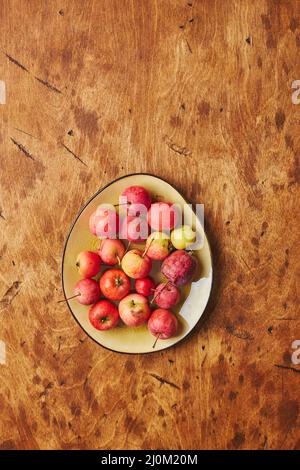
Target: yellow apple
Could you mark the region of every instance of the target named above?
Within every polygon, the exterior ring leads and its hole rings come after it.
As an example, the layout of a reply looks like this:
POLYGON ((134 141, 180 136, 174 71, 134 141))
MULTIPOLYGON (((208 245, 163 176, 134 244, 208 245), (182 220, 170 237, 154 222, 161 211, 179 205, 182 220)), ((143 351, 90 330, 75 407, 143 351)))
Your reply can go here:
POLYGON ((171 241, 173 245, 176 249, 181 250, 186 248, 191 244, 195 242, 196 237, 196 233, 190 226, 186 225, 185 225, 181 227, 173 230, 171 234, 171 241))

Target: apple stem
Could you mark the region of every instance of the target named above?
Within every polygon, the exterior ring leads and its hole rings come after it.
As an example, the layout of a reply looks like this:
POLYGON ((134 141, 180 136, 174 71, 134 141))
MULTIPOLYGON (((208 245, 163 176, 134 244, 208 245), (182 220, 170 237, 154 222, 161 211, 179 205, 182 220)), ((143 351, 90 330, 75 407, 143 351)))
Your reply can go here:
POLYGON ((125 255, 129 249, 131 244, 131 242, 130 240, 127 246, 126 250, 124 254, 125 255))
POLYGON ((149 245, 147 246, 146 247, 142 255, 143 258, 147 253, 154 239, 152 238, 150 241, 149 245))
POLYGON ((72 299, 77 297, 81 295, 81 293, 79 293, 75 295, 65 299, 59 300, 58 303, 63 302, 65 302, 72 299))
POLYGON ((168 281, 164 286, 153 298, 150 303, 151 305, 155 300, 161 293, 171 282, 172 281, 168 281))
POLYGON ((161 333, 159 333, 156 337, 155 341, 152 347, 154 349, 158 340, 160 337, 161 333))
POLYGON ((116 256, 118 263, 119 267, 121 265, 121 261, 119 256, 116 256))

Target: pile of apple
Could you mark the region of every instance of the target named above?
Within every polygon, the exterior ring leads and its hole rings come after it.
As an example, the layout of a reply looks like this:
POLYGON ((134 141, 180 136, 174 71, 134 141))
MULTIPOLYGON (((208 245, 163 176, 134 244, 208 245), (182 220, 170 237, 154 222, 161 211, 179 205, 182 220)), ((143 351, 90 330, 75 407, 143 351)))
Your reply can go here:
POLYGON ((126 201, 123 208, 126 215, 122 222, 117 211, 100 206, 90 217, 89 228, 92 234, 100 238, 100 245, 97 251, 84 251, 78 254, 76 263, 81 280, 75 285, 73 297, 82 305, 91 305, 88 315, 90 323, 98 330, 108 330, 116 327, 120 319, 129 327, 137 327, 147 322, 149 332, 158 339, 166 339, 176 335, 178 324, 177 319, 169 309, 180 301, 180 292, 178 287, 191 282, 196 268, 196 260, 192 254, 184 250, 195 241, 195 233, 190 226, 178 226, 178 214, 175 207, 171 203, 161 202, 152 203, 148 190, 139 186, 130 186, 121 195, 126 201), (152 261, 162 261, 161 271, 166 279, 166 283, 160 283, 156 286, 149 274, 152 267, 152 261), (130 248, 130 242, 139 243, 146 242, 144 250, 130 248), (99 274, 102 264, 111 267, 103 273, 98 281, 93 278, 99 274), (158 308, 151 311, 151 306, 154 302, 158 308), (134 293, 131 287, 131 279, 134 279, 134 293), (122 239, 129 242, 126 249, 122 239), (141 211, 141 207, 145 208, 146 212, 141 211))

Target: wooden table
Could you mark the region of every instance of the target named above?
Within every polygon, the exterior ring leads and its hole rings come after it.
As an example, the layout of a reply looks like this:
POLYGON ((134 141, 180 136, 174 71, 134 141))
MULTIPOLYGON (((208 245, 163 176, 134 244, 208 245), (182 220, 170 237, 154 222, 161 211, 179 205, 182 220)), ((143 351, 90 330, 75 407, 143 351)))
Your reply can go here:
POLYGON ((0 414, 0 442, 3 449, 94 449, 245 449, 300 448, 299 367, 291 362, 292 342, 299 338, 299 148, 300 107, 292 103, 292 81, 300 78, 300 1, 225 1, 87 0, 39 1, 1 0, 0 79, 6 84, 6 104, 0 105, 1 141, 0 339, 6 344, 6 363, 1 366, 0 414), (165 352, 137 357, 116 354, 99 347, 78 327, 65 305, 56 303, 62 297, 60 264, 64 240, 71 223, 82 204, 101 187, 119 176, 135 172, 148 172, 163 177, 180 189, 189 200, 205 204, 205 225, 212 244, 215 266, 215 285, 205 322, 188 340, 165 352))

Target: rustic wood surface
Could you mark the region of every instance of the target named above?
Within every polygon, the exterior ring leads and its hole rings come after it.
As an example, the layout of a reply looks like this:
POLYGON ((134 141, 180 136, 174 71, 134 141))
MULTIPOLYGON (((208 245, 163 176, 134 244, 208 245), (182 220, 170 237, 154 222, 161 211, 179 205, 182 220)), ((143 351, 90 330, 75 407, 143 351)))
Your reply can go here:
POLYGON ((299 172, 299 135, 300 107, 291 102, 291 82, 300 78, 300 1, 150 0, 84 0, 40 1, 1 0, 0 79, 6 82, 6 105, 0 105, 1 168, 0 221, 0 339, 6 343, 6 365, 0 365, 0 441, 2 449, 75 449, 79 448, 116 449, 247 449, 300 448, 299 366, 291 364, 292 342, 299 337, 299 172), (206 228, 212 244, 216 272, 214 291, 204 322, 188 340, 165 352, 142 356, 121 355, 105 350, 88 338, 75 322, 65 304, 56 303, 61 297, 61 257, 65 236, 79 208, 99 188, 119 176, 136 172, 150 172, 172 182, 190 200, 205 204, 206 228))

